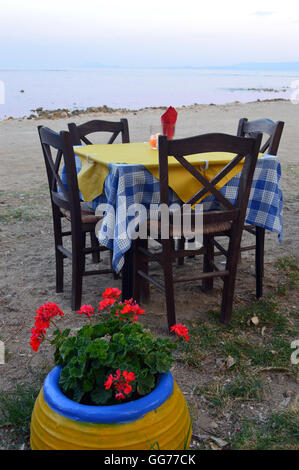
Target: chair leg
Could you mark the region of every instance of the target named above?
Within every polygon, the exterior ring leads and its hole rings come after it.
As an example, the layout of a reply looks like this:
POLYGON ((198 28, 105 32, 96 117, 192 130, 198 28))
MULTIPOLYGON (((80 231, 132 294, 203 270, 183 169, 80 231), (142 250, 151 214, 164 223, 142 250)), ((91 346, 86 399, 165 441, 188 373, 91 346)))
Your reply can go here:
MULTIPOLYGON (((213 236, 208 235, 204 235, 203 238, 203 243, 205 250, 203 262, 203 272, 212 272, 213 270, 214 256, 214 249, 213 236)), ((213 289, 213 278, 211 277, 212 278, 203 279, 202 284, 202 288, 204 291, 208 291, 213 289)))
POLYGON ((263 294, 263 286, 264 266, 264 249, 265 233, 265 229, 264 229, 260 227, 256 227, 256 251, 255 255, 256 275, 256 299, 260 298, 263 294))
MULTIPOLYGON (((184 250, 185 244, 185 238, 183 237, 178 240, 178 249, 180 250, 184 250)), ((184 265, 184 257, 179 257, 177 260, 177 265, 180 266, 184 265)))
POLYGON ((59 215, 55 211, 53 217, 54 228, 55 250, 56 277, 56 292, 58 293, 63 292, 63 287, 64 267, 63 263, 64 261, 64 257, 63 253, 59 250, 57 248, 58 245, 63 246, 62 234, 61 219, 59 215))
MULTIPOLYGON (((98 247, 98 241, 96 236, 94 232, 92 231, 91 230, 90 235, 91 247, 94 248, 98 247)), ((93 252, 92 255, 92 262, 95 263, 99 263, 100 261, 100 252, 93 252)))
POLYGON ((149 303, 150 298, 150 294, 149 283, 148 281, 137 274, 138 270, 142 271, 146 274, 148 274, 148 262, 142 258, 142 255, 138 251, 139 246, 145 248, 143 249, 148 249, 148 240, 137 239, 133 242, 134 260, 134 284, 133 297, 137 302, 141 302, 145 304, 149 303))
POLYGON ((73 269, 72 290, 72 300, 71 304, 72 310, 77 310, 81 307, 82 289, 82 275, 81 270, 78 266, 74 266, 73 269))
POLYGON ((63 255, 56 247, 55 251, 56 263, 56 292, 59 293, 63 292, 63 283, 64 271, 64 267, 63 263, 64 259, 63 255))
POLYGON ((136 302, 140 303, 141 297, 141 285, 142 282, 140 274, 139 276, 137 271, 141 269, 140 262, 140 256, 138 252, 139 244, 140 241, 141 240, 137 239, 132 242, 132 246, 134 262, 134 275, 133 273, 134 278, 133 297, 136 302))
POLYGON ((233 230, 230 236, 228 252, 227 255, 226 270, 229 271, 229 275, 224 278, 223 292, 222 297, 221 316, 220 321, 225 324, 229 324, 232 314, 234 295, 235 284, 239 254, 241 239, 241 233, 237 233, 240 231, 233 230))
POLYGON ((85 239, 86 241, 85 233, 82 233, 81 239, 81 243, 79 247, 76 247, 76 243, 73 243, 72 248, 72 300, 71 304, 72 310, 78 310, 81 306, 82 290, 82 286, 83 274, 85 267, 85 257, 81 249, 85 246, 85 239))
POLYGON ((171 254, 172 248, 172 240, 167 239, 163 239, 162 241, 163 259, 163 263, 164 279, 166 302, 167 314, 168 328, 170 329, 176 322, 175 306, 174 297, 173 275, 172 270, 172 258, 171 254))
MULTIPOLYGON (((82 232, 82 248, 86 248, 86 233, 84 232, 82 232)), ((82 260, 82 271, 85 271, 86 257, 87 256, 83 255, 82 260)))

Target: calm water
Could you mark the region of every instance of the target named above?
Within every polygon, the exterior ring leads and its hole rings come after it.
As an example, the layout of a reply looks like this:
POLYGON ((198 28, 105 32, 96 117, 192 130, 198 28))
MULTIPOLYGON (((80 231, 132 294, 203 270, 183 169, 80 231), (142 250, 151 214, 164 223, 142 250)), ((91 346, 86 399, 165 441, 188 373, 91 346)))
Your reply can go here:
POLYGON ((235 101, 247 102, 259 99, 283 98, 289 99, 292 91, 291 82, 299 79, 299 72, 243 71, 230 70, 168 69, 104 69, 30 70, 0 70, 0 79, 5 85, 5 104, 0 104, 0 118, 11 116, 18 117, 31 114, 31 110, 41 106, 45 109, 67 108, 72 110, 85 108, 89 106, 99 106, 106 105, 113 108, 136 109, 153 106, 177 106, 207 103, 222 104, 235 101), (248 90, 248 88, 261 89, 276 89, 280 92, 248 90))

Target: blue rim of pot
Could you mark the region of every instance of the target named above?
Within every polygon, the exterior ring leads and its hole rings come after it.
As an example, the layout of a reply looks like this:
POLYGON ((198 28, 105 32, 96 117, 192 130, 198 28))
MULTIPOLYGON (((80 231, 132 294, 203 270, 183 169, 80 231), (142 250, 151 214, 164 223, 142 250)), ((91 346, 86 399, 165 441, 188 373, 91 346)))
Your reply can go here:
POLYGON ((101 406, 93 406, 80 404, 66 397, 62 392, 59 386, 59 381, 61 370, 61 366, 56 366, 48 375, 44 381, 43 390, 43 396, 45 401, 52 410, 65 417, 76 421, 94 423, 120 423, 131 422, 143 417, 145 414, 156 409, 164 403, 172 395, 174 383, 172 375, 170 372, 160 375, 158 381, 157 385, 153 391, 147 395, 131 402, 113 405, 101 406))

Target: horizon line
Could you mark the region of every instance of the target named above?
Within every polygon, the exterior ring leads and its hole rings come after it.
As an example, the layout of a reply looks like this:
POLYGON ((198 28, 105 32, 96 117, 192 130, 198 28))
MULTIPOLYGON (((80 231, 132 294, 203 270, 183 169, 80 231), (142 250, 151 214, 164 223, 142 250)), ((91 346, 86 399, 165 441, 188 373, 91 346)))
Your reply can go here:
POLYGON ((71 65, 65 66, 17 66, 8 66, 0 67, 0 71, 36 70, 53 71, 77 70, 88 69, 137 69, 152 69, 163 70, 179 69, 184 70, 191 69, 189 70, 226 69, 242 69, 247 70, 259 68, 260 70, 264 67, 269 68, 274 67, 274 71, 282 67, 286 70, 294 70, 294 67, 299 70, 299 61, 290 61, 288 62, 250 62, 225 65, 166 65, 142 65, 138 66, 134 65, 129 66, 117 65, 109 65, 98 63, 81 64, 80 66, 71 65), (286 67, 292 67, 289 69, 286 67))

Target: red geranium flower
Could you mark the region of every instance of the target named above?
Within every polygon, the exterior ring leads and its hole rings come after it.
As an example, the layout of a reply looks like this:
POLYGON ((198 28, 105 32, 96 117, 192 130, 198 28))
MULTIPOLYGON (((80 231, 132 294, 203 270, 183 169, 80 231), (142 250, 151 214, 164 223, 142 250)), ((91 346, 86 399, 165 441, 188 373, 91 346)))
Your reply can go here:
POLYGON ((110 306, 112 306, 116 301, 115 299, 111 298, 105 298, 105 299, 99 302, 99 305, 98 310, 103 310, 110 306))
POLYGON ((49 320, 54 317, 58 315, 60 316, 64 316, 64 314, 61 310, 58 305, 54 303, 49 302, 39 307, 39 309, 35 312, 37 313, 37 317, 41 318, 45 320, 49 320))
POLYGON ((126 380, 128 382, 135 380, 135 376, 133 372, 129 372, 125 371, 123 372, 123 376, 126 380))
POLYGON ((170 329, 171 332, 175 332, 175 334, 182 337, 187 341, 189 340, 189 334, 188 330, 184 324, 183 326, 180 322, 179 324, 173 325, 170 329))
POLYGON ((38 349, 40 345, 41 341, 41 340, 37 338, 39 337, 33 336, 32 335, 30 342, 31 347, 33 351, 38 351, 38 349))
POLYGON ((132 387, 129 383, 135 380, 135 376, 133 372, 124 371, 122 372, 117 368, 115 375, 109 374, 104 384, 106 390, 110 389, 112 385, 117 392, 114 397, 118 400, 125 399, 125 395, 129 395, 132 391, 132 387))
POLYGON ((104 384, 106 390, 110 389, 113 383, 113 376, 111 373, 107 378, 107 379, 104 384))
POLYGON ((113 298, 118 299, 120 297, 121 293, 121 291, 117 288, 108 288, 103 292, 102 297, 105 298, 113 298))
POLYGON ((32 335, 31 337, 30 344, 33 350, 37 351, 40 344, 43 340, 45 333, 46 335, 46 330, 50 325, 51 319, 57 316, 62 317, 64 314, 57 304, 49 302, 40 306, 36 312, 35 321, 35 326, 31 331, 32 335))
MULTIPOLYGON (((138 304, 132 299, 130 299, 124 301, 124 305, 120 312, 126 319, 130 319, 133 324, 139 317, 139 316, 145 312, 145 310, 140 308, 138 304)), ((120 317, 120 319, 124 320, 125 319, 120 317)), ((118 316, 120 315, 115 315, 118 316)))
POLYGON ((123 393, 120 392, 116 394, 115 397, 117 400, 125 399, 125 395, 124 397, 123 393))
POLYGON ((90 316, 94 315, 94 308, 90 305, 83 305, 77 313, 81 314, 80 315, 84 314, 89 317, 92 317, 90 316))

